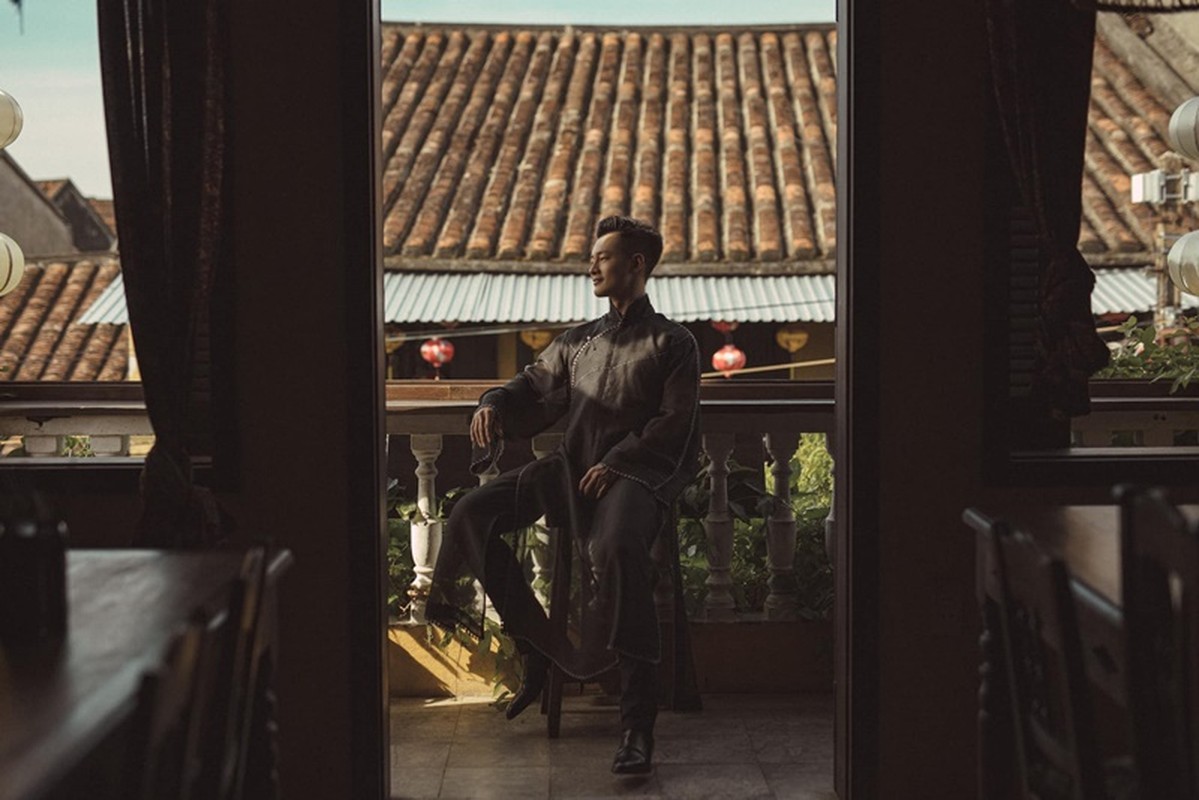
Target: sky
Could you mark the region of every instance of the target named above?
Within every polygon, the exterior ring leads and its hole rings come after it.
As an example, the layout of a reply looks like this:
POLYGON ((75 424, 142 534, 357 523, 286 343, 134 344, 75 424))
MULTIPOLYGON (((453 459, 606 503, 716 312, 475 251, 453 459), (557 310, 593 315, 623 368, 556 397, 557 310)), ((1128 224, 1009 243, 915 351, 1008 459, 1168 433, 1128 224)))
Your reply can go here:
MULTIPOLYGON (((86 195, 111 198, 97 45, 95 0, 24 0, 23 24, 11 2, 0 2, 0 89, 17 99, 25 116, 23 133, 7 150, 33 179, 70 178, 86 195)), ((829 22, 834 18, 836 0, 539 0, 382 0, 382 18, 391 21, 629 25, 775 24, 829 22)))

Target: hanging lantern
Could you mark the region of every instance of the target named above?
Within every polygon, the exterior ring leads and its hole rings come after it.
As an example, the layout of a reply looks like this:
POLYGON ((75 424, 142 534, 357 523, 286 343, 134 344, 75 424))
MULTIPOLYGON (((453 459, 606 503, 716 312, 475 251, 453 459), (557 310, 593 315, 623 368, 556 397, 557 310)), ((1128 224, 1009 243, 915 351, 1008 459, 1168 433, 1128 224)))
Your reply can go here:
POLYGON ((783 349, 792 354, 805 347, 809 340, 810 336, 808 332, 798 325, 789 325, 779 329, 776 333, 776 343, 783 349))
POLYGON ((727 336, 729 334, 738 328, 739 324, 738 322, 720 321, 712 321, 710 324, 715 330, 727 336))
POLYGON ((19 284, 24 272, 24 258, 22 250, 12 238, 0 232, 0 296, 9 293, 19 284))
POLYGON ((1171 247, 1167 256, 1168 273, 1171 280, 1181 291, 1194 295, 1199 293, 1199 231, 1193 231, 1180 237, 1171 247))
POLYGON ((454 357, 455 349, 452 343, 444 339, 437 337, 425 341, 420 348, 421 357, 435 369, 435 378, 440 378, 440 368, 451 361, 454 357))
POLYGON ((524 330, 520 332, 520 338, 523 343, 536 353, 539 353, 546 348, 553 338, 552 332, 548 330, 524 330))
POLYGON ((23 126, 23 113, 16 100, 0 89, 0 149, 3 149, 12 143, 19 135, 23 126))
POLYGON ((723 373, 726 378, 730 378, 737 371, 743 368, 746 364, 746 357, 743 351, 732 344, 727 344, 713 354, 712 363, 714 369, 723 373))
POLYGON ((1199 97, 1192 97, 1181 104, 1175 109, 1168 123, 1167 138, 1173 149, 1185 157, 1194 160, 1199 159, 1199 97))

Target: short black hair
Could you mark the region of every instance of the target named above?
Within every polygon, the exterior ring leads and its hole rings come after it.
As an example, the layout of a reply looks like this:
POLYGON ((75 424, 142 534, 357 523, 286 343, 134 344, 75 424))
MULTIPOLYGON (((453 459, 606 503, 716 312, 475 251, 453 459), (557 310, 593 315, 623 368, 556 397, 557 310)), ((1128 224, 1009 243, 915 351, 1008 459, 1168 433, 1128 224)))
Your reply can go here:
POLYGON ((596 239, 611 233, 618 233, 626 254, 641 253, 645 260, 647 277, 660 260, 663 249, 663 240, 661 234, 649 223, 631 217, 614 215, 600 219, 596 227, 596 239))

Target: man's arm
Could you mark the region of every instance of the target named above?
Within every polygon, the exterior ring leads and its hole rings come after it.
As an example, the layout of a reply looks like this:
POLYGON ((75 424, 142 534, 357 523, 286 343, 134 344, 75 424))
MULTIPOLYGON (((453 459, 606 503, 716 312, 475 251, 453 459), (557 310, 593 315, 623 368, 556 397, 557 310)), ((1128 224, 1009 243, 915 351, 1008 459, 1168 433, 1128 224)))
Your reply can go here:
POLYGON ((566 412, 569 404, 569 377, 568 348, 559 336, 553 340, 537 360, 502 387, 490 390, 483 395, 471 422, 471 440, 476 447, 488 448, 509 433, 515 436, 531 436, 551 425, 566 412))
POLYGON ((681 469, 688 468, 695 452, 698 423, 700 370, 697 347, 693 337, 687 333, 677 338, 671 350, 664 359, 662 367, 665 374, 661 404, 656 414, 645 425, 640 433, 630 433, 610 450, 600 462, 608 471, 648 483, 645 477, 651 475, 658 479, 649 488, 657 490, 671 481, 681 469))

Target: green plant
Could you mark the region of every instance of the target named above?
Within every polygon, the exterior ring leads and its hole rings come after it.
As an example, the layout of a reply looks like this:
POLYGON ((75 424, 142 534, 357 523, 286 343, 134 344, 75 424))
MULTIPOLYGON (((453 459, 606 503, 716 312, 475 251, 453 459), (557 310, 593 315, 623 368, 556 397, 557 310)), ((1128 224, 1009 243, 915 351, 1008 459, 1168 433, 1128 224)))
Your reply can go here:
POLYGON ((1199 318, 1183 318, 1178 325, 1161 336, 1152 325, 1141 326, 1133 315, 1117 328, 1124 338, 1115 348, 1109 365, 1094 376, 1099 379, 1172 380, 1170 394, 1187 387, 1199 374, 1199 318))

